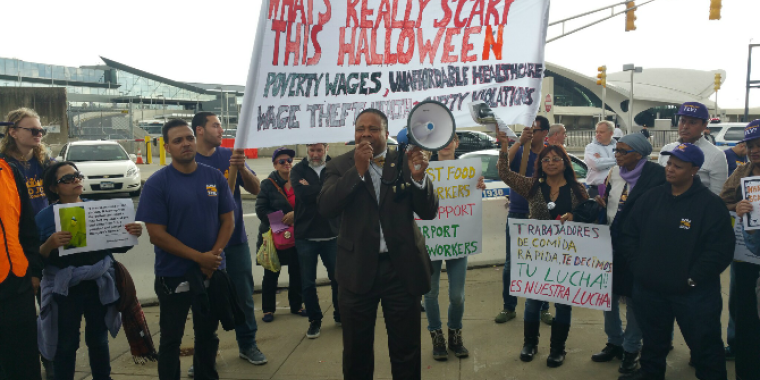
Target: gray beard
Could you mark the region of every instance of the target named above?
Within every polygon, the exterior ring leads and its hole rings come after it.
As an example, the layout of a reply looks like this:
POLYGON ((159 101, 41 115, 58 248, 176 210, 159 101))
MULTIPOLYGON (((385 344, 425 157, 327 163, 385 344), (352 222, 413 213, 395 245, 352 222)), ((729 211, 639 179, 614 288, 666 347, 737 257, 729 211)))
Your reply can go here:
POLYGON ((307 161, 309 162, 309 166, 313 168, 321 167, 321 166, 325 165, 326 161, 327 160, 323 159, 322 160, 315 163, 315 161, 311 160, 307 161))

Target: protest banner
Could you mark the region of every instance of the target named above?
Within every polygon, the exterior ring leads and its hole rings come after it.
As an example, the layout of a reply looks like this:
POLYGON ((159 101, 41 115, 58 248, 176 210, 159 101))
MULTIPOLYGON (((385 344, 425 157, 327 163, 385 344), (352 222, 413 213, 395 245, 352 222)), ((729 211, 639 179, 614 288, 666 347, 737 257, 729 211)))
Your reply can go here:
POLYGON ((93 251, 128 246, 133 246, 138 243, 138 239, 127 232, 124 226, 135 221, 134 205, 131 199, 114 199, 108 200, 74 203, 57 204, 53 207, 56 231, 70 231, 73 237, 67 246, 59 248, 59 255, 63 256, 76 253, 93 251))
POLYGON ((735 212, 730 212, 732 225, 736 239, 734 256, 734 260, 752 263, 760 265, 760 256, 754 254, 745 246, 743 233, 742 228, 742 222, 736 223, 738 217, 735 212))
POLYGON ((760 176, 756 176, 752 177, 746 177, 741 179, 743 199, 750 201, 753 206, 753 210, 742 219, 745 230, 753 230, 760 229, 760 176))
POLYGON ((353 119, 365 108, 376 108, 388 116, 390 136, 395 136, 406 124, 408 114, 416 103, 429 99, 444 103, 452 112, 458 126, 475 126, 467 104, 478 101, 484 101, 505 124, 532 125, 540 103, 541 85, 544 74, 544 50, 550 0, 484 0, 451 2, 444 0, 377 0, 315 1, 269 0, 262 3, 241 113, 236 143, 236 148, 255 148, 289 144, 345 141, 353 137, 353 119))
POLYGON ((527 219, 509 219, 509 223, 511 241, 511 281, 509 291, 511 295, 593 309, 609 311, 611 306, 612 280, 612 248, 609 227, 604 225, 554 221, 547 221, 527 219))
POLYGON ((431 162, 426 172, 429 180, 434 187, 439 200, 439 209, 438 216, 432 220, 422 220, 415 216, 416 222, 425 240, 428 253, 432 261, 454 259, 476 254, 482 252, 482 208, 481 191, 476 187, 482 171, 482 165, 479 157, 470 159, 439 161, 431 162))

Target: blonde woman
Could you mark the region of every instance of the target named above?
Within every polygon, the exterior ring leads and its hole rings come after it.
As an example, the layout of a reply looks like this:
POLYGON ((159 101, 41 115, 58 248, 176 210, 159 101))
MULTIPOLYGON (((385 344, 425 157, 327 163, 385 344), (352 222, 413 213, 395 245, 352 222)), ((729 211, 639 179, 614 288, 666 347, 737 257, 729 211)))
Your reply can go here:
POLYGON ((7 125, 4 136, 0 142, 0 154, 9 162, 16 164, 25 179, 33 210, 35 215, 48 205, 42 185, 42 175, 44 170, 50 163, 50 158, 46 153, 46 149, 42 139, 46 133, 41 124, 39 115, 34 110, 27 108, 20 108, 8 113, 6 117, 7 125))

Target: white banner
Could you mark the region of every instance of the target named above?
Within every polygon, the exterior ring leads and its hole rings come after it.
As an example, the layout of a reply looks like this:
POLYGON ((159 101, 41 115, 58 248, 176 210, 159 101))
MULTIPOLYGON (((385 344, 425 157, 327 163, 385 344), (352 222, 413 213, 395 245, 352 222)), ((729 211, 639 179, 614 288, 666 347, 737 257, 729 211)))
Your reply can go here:
POLYGON ((730 212, 732 224, 736 240, 735 251, 734 256, 734 260, 752 263, 760 265, 760 256, 754 254, 745 246, 743 233, 742 228, 742 223, 736 223, 737 214, 734 212, 730 212))
POLYGON ((612 248, 609 227, 605 225, 552 221, 546 221, 526 219, 509 219, 511 242, 511 282, 509 291, 511 295, 593 309, 609 311, 611 306, 612 280, 612 248))
POLYGON ((482 206, 481 191, 476 186, 482 172, 482 164, 479 158, 472 159, 439 161, 431 162, 426 172, 439 198, 439 210, 437 218, 430 220, 421 220, 415 215, 417 225, 425 238, 428 253, 432 261, 454 259, 476 254, 482 252, 482 206))
POLYGON ((68 245, 59 249, 59 255, 62 256, 82 252, 87 252, 113 248, 138 245, 138 238, 126 232, 125 225, 135 221, 134 202, 130 199, 114 199, 108 200, 53 205, 56 231, 69 231, 72 235, 72 239, 68 245))
POLYGON ((439 100, 451 110, 459 127, 475 126, 467 104, 484 100, 506 124, 531 125, 540 104, 541 85, 544 74, 544 49, 550 0, 482 0, 453 2, 444 0, 319 0, 313 1, 263 0, 241 112, 236 147, 254 148, 291 144, 346 141, 353 138, 353 120, 360 111, 367 108, 379 109, 388 116, 390 136, 395 136, 406 124, 408 114, 416 103, 428 99, 439 100))

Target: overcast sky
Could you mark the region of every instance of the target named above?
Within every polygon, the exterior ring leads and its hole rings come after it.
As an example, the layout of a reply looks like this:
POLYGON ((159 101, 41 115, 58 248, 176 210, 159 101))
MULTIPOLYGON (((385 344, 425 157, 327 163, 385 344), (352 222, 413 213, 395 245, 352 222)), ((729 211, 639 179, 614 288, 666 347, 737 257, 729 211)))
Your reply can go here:
MULTIPOLYGON (((98 57, 103 56, 146 71, 180 81, 245 85, 261 0, 218 0, 201 2, 172 0, 135 0, 117 3, 94 0, 36 0, 32 10, 28 2, 3 0, 2 36, 0 40, 0 57, 17 58, 26 61, 71 66, 103 64, 98 57)), ((637 10, 636 32, 624 32, 625 17, 619 16, 548 44, 545 59, 590 76, 596 76, 598 66, 606 63, 609 72, 620 71, 624 63, 633 63, 644 68, 682 68, 704 70, 724 69, 728 72, 718 101, 721 108, 738 108, 744 106, 748 42, 760 43, 760 27, 756 19, 760 12, 760 0, 725 0, 720 21, 708 21, 710 0, 657 0, 637 10)), ((550 22, 615 3, 611 0, 551 0, 550 22)), ((590 22, 610 14, 608 10, 569 23, 566 28, 590 22)), ((760 79, 760 48, 756 49, 753 79, 760 79)), ((750 93, 750 106, 760 106, 760 88, 750 93)), ((561 34, 561 27, 549 27, 549 38, 561 34)))

